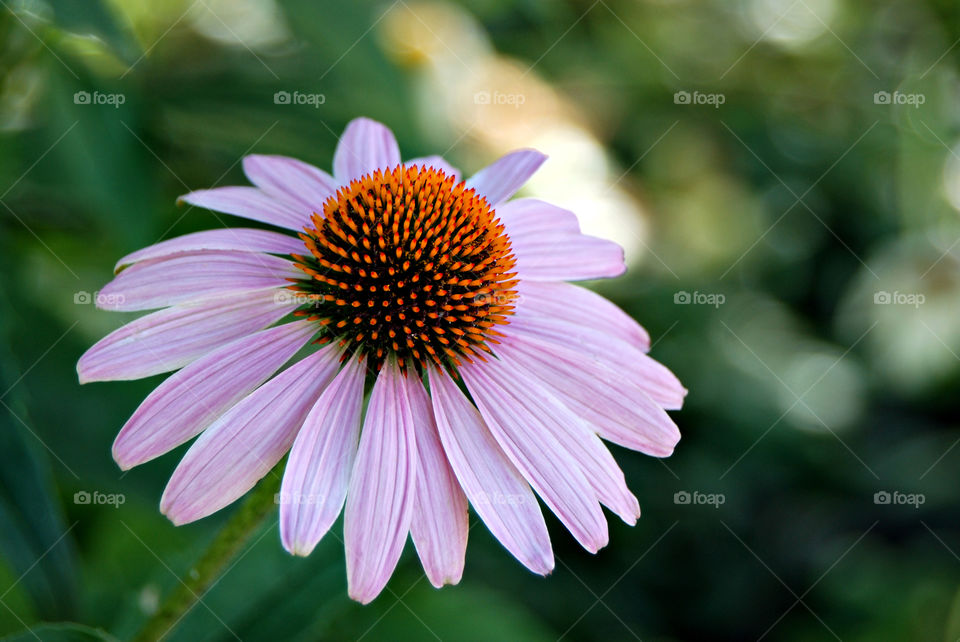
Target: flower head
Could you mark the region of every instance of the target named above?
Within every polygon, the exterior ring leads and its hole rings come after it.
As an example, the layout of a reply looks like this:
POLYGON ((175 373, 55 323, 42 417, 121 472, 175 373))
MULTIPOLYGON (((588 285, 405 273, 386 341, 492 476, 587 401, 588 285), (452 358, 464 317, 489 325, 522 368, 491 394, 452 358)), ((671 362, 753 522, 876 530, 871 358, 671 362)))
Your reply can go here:
POLYGON ((126 380, 177 370, 150 394, 120 431, 112 452, 123 469, 146 462, 196 437, 174 473, 161 499, 161 510, 177 525, 203 518, 241 497, 289 452, 280 495, 281 539, 291 554, 308 555, 343 511, 349 593, 365 603, 377 597, 395 568, 409 533, 432 584, 458 583, 463 571, 470 505, 508 551, 535 573, 549 574, 555 561, 537 495, 586 549, 594 553, 608 542, 604 505, 631 525, 639 515, 638 503, 601 438, 655 456, 669 456, 680 435, 665 410, 680 408, 686 392, 671 372, 648 356, 649 338, 645 330, 609 301, 568 281, 618 276, 624 269, 621 249, 613 243, 581 234, 575 214, 536 199, 510 199, 546 158, 532 149, 511 153, 465 181, 441 157, 402 160, 393 134, 380 123, 358 118, 348 126, 334 156, 333 175, 294 159, 274 156, 246 156, 243 169, 255 187, 226 187, 193 192, 181 198, 188 203, 257 221, 285 231, 233 228, 200 232, 158 243, 121 259, 98 304, 112 310, 156 310, 116 330, 88 350, 77 364, 81 381, 126 380))

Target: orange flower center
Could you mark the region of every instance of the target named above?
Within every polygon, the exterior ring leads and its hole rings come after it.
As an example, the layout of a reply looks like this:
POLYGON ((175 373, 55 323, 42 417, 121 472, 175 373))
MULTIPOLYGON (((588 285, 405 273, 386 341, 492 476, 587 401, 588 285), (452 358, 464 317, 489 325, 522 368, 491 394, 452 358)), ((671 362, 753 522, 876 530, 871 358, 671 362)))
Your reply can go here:
POLYGON ((306 297, 305 305, 296 313, 316 321, 323 326, 322 342, 337 340, 348 354, 367 359, 369 368, 378 371, 388 356, 394 355, 400 367, 426 367, 428 361, 449 369, 491 350, 487 343, 497 343, 495 326, 508 323, 516 296, 515 261, 508 236, 485 198, 437 168, 401 165, 391 170, 378 170, 353 181, 325 202, 322 215, 315 213, 301 236, 311 254, 294 256, 297 265, 306 275, 290 287, 306 297))

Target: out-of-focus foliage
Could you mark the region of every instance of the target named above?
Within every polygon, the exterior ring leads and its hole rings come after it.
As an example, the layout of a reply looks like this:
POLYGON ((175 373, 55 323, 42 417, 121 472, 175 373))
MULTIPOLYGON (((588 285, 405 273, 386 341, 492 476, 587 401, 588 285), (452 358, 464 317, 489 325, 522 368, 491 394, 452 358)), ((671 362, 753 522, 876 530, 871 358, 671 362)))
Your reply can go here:
POLYGON ((192 189, 245 182, 238 161, 247 152, 290 154, 328 168, 338 133, 352 116, 368 115, 393 127, 407 156, 444 152, 469 173, 511 147, 538 146, 552 155, 528 192, 576 208, 588 230, 620 241, 630 252, 628 275, 596 286, 649 327, 655 356, 675 370, 691 391, 686 408, 675 415, 684 435, 674 457, 662 462, 617 448, 616 454, 645 512, 635 529, 612 521, 610 546, 589 556, 550 518, 558 568, 546 580, 527 573, 476 524, 461 585, 436 592, 425 581, 409 546, 389 590, 368 608, 347 600, 338 525, 309 559, 292 559, 280 548, 274 519, 255 535, 249 549, 180 624, 170 639, 556 640, 622 639, 939 640, 960 637, 960 509, 957 392, 960 381, 960 57, 957 4, 943 0, 621 0, 350 3, 297 0, 84 0, 6 0, 0 4, 0 573, 0 630, 17 639, 90 640, 129 637, 185 574, 229 513, 176 529, 156 510, 160 494, 183 449, 122 475, 109 456, 113 435, 158 380, 78 386, 73 364, 84 349, 127 317, 95 310, 87 297, 110 278, 115 258, 165 237, 233 223, 227 216, 174 205, 177 196, 192 189), (123 493, 120 507, 77 503, 76 492, 123 493))

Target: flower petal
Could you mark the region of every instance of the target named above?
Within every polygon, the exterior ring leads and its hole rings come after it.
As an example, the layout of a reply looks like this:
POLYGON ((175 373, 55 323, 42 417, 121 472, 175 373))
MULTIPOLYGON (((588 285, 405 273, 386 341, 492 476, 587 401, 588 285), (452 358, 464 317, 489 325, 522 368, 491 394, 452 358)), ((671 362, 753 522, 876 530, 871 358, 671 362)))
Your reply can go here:
POLYGON ((194 437, 218 417, 265 381, 303 346, 315 332, 315 326, 309 321, 299 321, 268 329, 239 339, 207 354, 169 377, 148 396, 120 431, 113 445, 113 455, 120 468, 126 470, 163 454, 194 437))
POLYGON ((416 448, 410 388, 413 382, 402 374, 395 363, 388 363, 382 369, 370 396, 356 460, 352 471, 345 510, 344 534, 349 596, 362 603, 369 603, 382 591, 397 564, 410 526, 416 491, 416 448))
POLYGON ((474 188, 477 192, 485 197, 491 206, 495 207, 515 194, 537 170, 548 156, 534 150, 520 150, 509 153, 476 173, 466 183, 467 188, 474 188))
POLYGON ((579 280, 620 276, 625 270, 623 249, 614 242, 582 234, 576 216, 571 212, 545 202, 534 199, 517 199, 497 207, 497 214, 504 226, 517 259, 517 272, 522 279, 556 281, 579 280))
POLYGON ((459 371, 484 419, 502 449, 535 490, 586 550, 596 552, 608 542, 607 524, 596 498, 596 493, 582 472, 581 465, 558 439, 552 420, 556 414, 552 397, 540 395, 540 387, 531 387, 528 380, 511 379, 499 360, 491 359, 486 363, 465 364, 459 371))
POLYGON ((300 232, 309 222, 310 214, 294 202, 269 195, 256 188, 244 186, 229 186, 191 192, 182 196, 177 200, 186 202, 192 205, 294 230, 300 232))
POLYGON ((216 298, 196 303, 179 305, 144 316, 116 330, 92 346, 80 359, 77 366, 80 382, 138 379, 174 370, 184 366, 214 349, 268 326, 292 312, 299 306, 298 302, 276 303, 273 291, 257 291, 216 298))
POLYGON ((335 178, 340 185, 346 185, 352 180, 379 169, 393 168, 401 163, 400 151, 396 140, 391 130, 382 124, 367 118, 356 118, 348 124, 334 154, 333 166, 335 178))
POLYGON ((558 439, 559 443, 578 464, 586 480, 594 490, 598 500, 618 515, 628 524, 633 525, 640 514, 639 504, 627 487, 623 473, 610 453, 599 438, 580 417, 573 412, 564 402, 564 398, 555 394, 536 378, 537 370, 527 368, 523 360, 516 358, 518 353, 508 350, 505 345, 509 339, 504 339, 498 350, 499 360, 492 366, 485 364, 493 377, 499 377, 501 382, 523 382, 524 394, 540 402, 539 415, 558 439))
POLYGON ((432 156, 419 157, 405 161, 404 165, 408 167, 414 166, 429 167, 441 170, 448 176, 454 176, 458 183, 460 179, 460 171, 454 167, 439 155, 430 155, 432 156))
POLYGON ((551 231, 560 231, 572 233, 580 233, 579 220, 573 212, 535 198, 519 198, 503 204, 496 209, 496 214, 504 225, 509 236, 517 235, 525 237, 551 231))
POLYGON ((429 397, 419 381, 413 380, 410 386, 418 464, 416 476, 416 497, 410 530, 413 541, 427 576, 433 586, 439 588, 446 584, 458 584, 463 574, 469 526, 467 500, 448 461, 439 437, 429 397))
POLYGON ((120 259, 115 266, 115 272, 119 272, 122 268, 140 261, 163 258, 176 254, 210 250, 283 254, 302 253, 305 245, 299 238, 271 231, 248 228, 227 228, 196 232, 157 243, 134 252, 120 259))
POLYGON ((133 311, 159 308, 231 293, 289 286, 289 279, 301 276, 290 260, 266 254, 247 252, 202 251, 178 254, 167 257, 142 261, 122 271, 99 291, 96 305, 102 309, 121 311, 133 311))
POLYGON ((551 281, 572 281, 615 277, 623 274, 626 270, 623 251, 619 245, 610 241, 581 234, 549 233, 537 238, 516 239, 512 237, 511 242, 517 260, 516 269, 517 274, 521 279, 551 281))
POLYGON ((339 366, 339 350, 331 345, 303 359, 272 379, 242 400, 206 429, 188 451, 174 472, 161 498, 160 510, 177 526, 205 517, 230 504, 251 489, 288 451, 300 426, 320 394, 336 373, 339 366))
POLYGON ((329 386, 325 389, 307 417, 293 444, 284 475, 280 496, 280 533, 284 547, 294 555, 309 555, 337 518, 343 508, 360 434, 365 373, 365 366, 357 359, 350 359, 329 386))
POLYGON ((535 281, 523 281, 519 284, 520 302, 524 310, 544 318, 555 319, 575 325, 594 329, 625 341, 644 352, 648 352, 650 347, 650 337, 646 330, 624 311, 604 297, 588 289, 568 283, 535 281))
POLYGON ((449 376, 431 370, 429 375, 432 401, 440 438, 448 460, 475 511, 505 548, 529 569, 542 575, 550 574, 555 564, 546 525, 538 503, 530 487, 500 448, 478 411, 464 395, 449 376))
POLYGON ((596 329, 570 323, 561 318, 545 318, 523 310, 521 302, 510 322, 511 333, 522 333, 559 346, 575 346, 583 355, 583 359, 588 359, 618 373, 622 377, 627 378, 662 407, 668 410, 680 409, 687 391, 671 371, 636 347, 616 337, 596 329))
POLYGON ((620 373, 595 362, 574 347, 569 348, 534 339, 523 333, 514 333, 497 347, 498 354, 528 371, 555 394, 576 414, 581 417, 603 438, 623 446, 657 457, 669 457, 680 438, 679 430, 666 412, 643 391, 620 373))
POLYGON ((307 216, 315 212, 322 212, 325 201, 336 193, 337 184, 327 172, 297 159, 276 155, 248 155, 243 160, 244 171, 250 181, 269 195, 293 201, 303 206, 307 216))

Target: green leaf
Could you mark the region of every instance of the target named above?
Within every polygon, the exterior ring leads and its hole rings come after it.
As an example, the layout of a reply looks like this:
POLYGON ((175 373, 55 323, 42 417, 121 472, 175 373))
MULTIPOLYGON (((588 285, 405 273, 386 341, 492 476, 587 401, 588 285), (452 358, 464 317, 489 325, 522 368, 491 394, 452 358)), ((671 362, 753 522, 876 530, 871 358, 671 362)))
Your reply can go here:
MULTIPOLYGON (((61 508, 55 499, 54 485, 47 457, 35 435, 29 434, 29 415, 21 398, 17 372, 26 372, 26 367, 18 367, 10 350, 8 316, 4 315, 0 320, 0 371, 0 390, 4 391, 3 405, 7 406, 0 415, 0 550, 9 566, 20 579, 15 586, 24 590, 35 604, 37 613, 43 618, 62 618, 72 614, 76 600, 75 562, 68 532, 70 528, 63 519, 61 508)), ((0 301, 5 309, 12 309, 4 292, 0 290, 0 301)))

